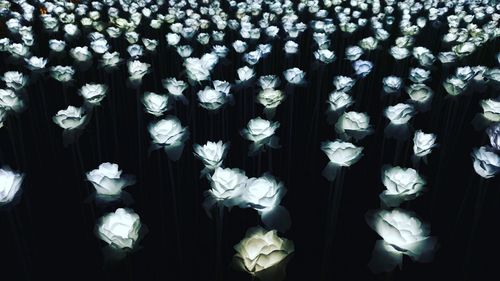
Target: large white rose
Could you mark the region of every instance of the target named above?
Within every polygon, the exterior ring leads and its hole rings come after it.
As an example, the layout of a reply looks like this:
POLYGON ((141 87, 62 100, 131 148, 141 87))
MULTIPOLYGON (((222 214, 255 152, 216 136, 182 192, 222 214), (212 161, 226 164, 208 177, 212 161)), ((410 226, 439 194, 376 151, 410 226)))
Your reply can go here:
POLYGON ((285 96, 282 91, 278 90, 275 90, 271 88, 270 88, 260 91, 257 97, 257 101, 261 104, 266 108, 270 109, 275 108, 284 100, 285 96))
POLYGON ((117 164, 111 163, 106 162, 99 165, 98 169, 95 169, 87 173, 86 176, 87 180, 92 183, 92 184, 96 190, 97 195, 110 196, 117 196, 121 193, 123 188, 130 185, 134 184, 134 180, 133 177, 122 175, 122 172, 117 164))
POLYGON ((412 200, 420 195, 424 190, 426 182, 418 173, 417 171, 411 168, 402 168, 397 166, 395 167, 385 167, 382 171, 382 181, 387 190, 381 193, 380 196, 381 201, 388 207, 397 207, 404 201, 412 200))
POLYGON ((132 210, 120 208, 115 211, 116 212, 109 213, 100 218, 97 224, 97 233, 98 237, 110 245, 111 247, 122 250, 135 248, 134 247, 139 238, 140 231, 142 226, 139 215, 132 210))
POLYGON ((400 77, 394 76, 388 76, 383 79, 383 88, 386 93, 398 93, 403 83, 400 77))
POLYGON ((58 111, 56 115, 53 117, 53 121, 64 130, 71 130, 78 129, 84 126, 87 120, 87 114, 83 108, 79 108, 72 106, 68 106, 67 109, 58 111))
POLYGON ((337 91, 348 92, 354 86, 355 82, 355 80, 349 77, 343 76, 337 76, 333 78, 333 83, 337 91))
POLYGON ((232 168, 234 169, 217 167, 214 172, 212 176, 210 176, 210 182, 211 188, 208 192, 215 200, 222 201, 227 206, 233 206, 237 204, 237 201, 243 192, 247 179, 248 179, 243 170, 232 168))
POLYGON ((246 128, 242 129, 240 133, 244 138, 253 142, 253 145, 250 150, 250 154, 255 152, 262 148, 266 145, 272 148, 278 148, 278 138, 274 135, 276 130, 279 128, 280 124, 279 122, 271 122, 267 120, 257 117, 249 121, 246 128))
POLYGON ((237 265, 241 267, 241 269, 248 272, 253 275, 257 275, 261 272, 273 266, 277 265, 294 252, 294 245, 292 241, 279 237, 276 230, 267 231, 260 227, 256 227, 248 230, 244 239, 239 242, 234 248, 237 252, 234 257, 237 265))
POLYGON ((6 110, 11 110, 15 112, 18 112, 23 109, 24 105, 23 101, 13 90, 9 89, 0 89, 0 108, 2 108, 6 110))
POLYGON ((178 145, 183 143, 187 138, 189 133, 186 127, 182 127, 180 121, 177 117, 173 116, 167 116, 167 117, 151 124, 148 129, 154 143, 164 146, 178 145))
POLYGON ((2 168, 0 171, 0 206, 10 203, 14 198, 20 189, 24 178, 23 174, 12 171, 9 169, 2 168))
POLYGON ((226 93, 219 91, 216 90, 207 86, 204 90, 200 90, 197 94, 200 106, 208 110, 217 110, 221 108, 227 102, 229 97, 226 93))
POLYGON ((485 146, 483 146, 478 149, 476 147, 473 151, 471 155, 473 159, 473 167, 477 174, 484 178, 491 178, 495 176, 500 170, 500 156, 496 153, 490 148, 485 146))
POLYGON ((168 110, 169 100, 168 96, 164 95, 157 94, 152 92, 145 92, 143 98, 142 97, 142 102, 145 108, 146 112, 158 117, 168 110))
POLYGON ((331 93, 330 92, 327 102, 329 106, 328 110, 332 112, 338 111, 347 108, 354 103, 352 97, 348 94, 342 91, 335 91, 331 93))
POLYGON ((483 116, 487 119, 494 122, 500 122, 500 101, 495 100, 491 99, 486 99, 488 100, 482 100, 481 102, 481 106, 483 109, 483 116))
POLYGON ((435 140, 436 142, 436 135, 432 134, 427 134, 421 131, 422 130, 417 130, 414 135, 413 142, 413 149, 415 156, 422 157, 427 155, 431 153, 433 147, 437 146, 436 145, 435 140))
POLYGON ((17 71, 8 71, 6 72, 5 72, 2 78, 2 79, 7 87, 17 91, 21 89, 26 85, 27 81, 28 81, 26 76, 22 73, 17 71))
POLYGON ((413 105, 411 105, 403 103, 399 103, 393 106, 389 106, 385 109, 384 114, 390 121, 393 124, 397 125, 401 125, 405 124, 412 118, 415 113, 415 111, 413 105))
POLYGON ((437 238, 430 236, 430 227, 419 220, 413 213, 399 209, 392 210, 381 210, 371 211, 367 213, 366 218, 368 225, 382 237, 384 241, 377 241, 373 253, 369 266, 374 272, 390 271, 397 266, 402 266, 402 256, 407 255, 412 259, 419 262, 428 262, 432 260, 437 243, 437 238))
POLYGON ((299 84, 303 82, 305 76, 305 72, 298 68, 292 68, 284 71, 283 74, 285 78, 289 83, 294 84, 299 84))
POLYGON ((265 212, 271 210, 280 204, 282 199, 286 192, 286 188, 285 188, 283 183, 278 181, 275 177, 269 174, 265 174, 258 178, 251 178, 246 181, 245 188, 242 195, 242 199, 239 205, 243 208, 249 207, 261 212, 265 212))
POLYGON ((103 100, 107 93, 108 89, 107 85, 101 84, 86 84, 79 90, 79 94, 89 103, 91 104, 98 105, 103 100))
POLYGON ((150 64, 141 62, 142 61, 134 60, 133 61, 129 61, 127 64, 129 76, 129 78, 131 81, 136 83, 142 81, 143 76, 147 74, 150 70, 150 64))
POLYGON ((421 104, 425 104, 430 101, 433 95, 433 90, 424 84, 420 84, 418 83, 416 84, 412 84, 407 88, 407 92, 413 102, 421 104))
POLYGON ((228 152, 229 147, 229 143, 223 143, 222 141, 214 142, 209 141, 202 146, 198 144, 193 145, 194 153, 195 157, 196 157, 202 161, 206 168, 213 170, 222 165, 224 159, 228 152))
POLYGON ((363 147, 358 147, 351 143, 337 140, 332 142, 330 141, 321 143, 321 149, 327 156, 331 162, 338 166, 343 166, 348 167, 352 165, 358 161, 362 156, 363 147))
POLYGON ((353 111, 349 111, 351 112, 346 112, 341 115, 335 125, 336 132, 346 138, 353 137, 356 139, 362 139, 373 131, 370 124, 370 117, 365 113, 360 113, 353 111))

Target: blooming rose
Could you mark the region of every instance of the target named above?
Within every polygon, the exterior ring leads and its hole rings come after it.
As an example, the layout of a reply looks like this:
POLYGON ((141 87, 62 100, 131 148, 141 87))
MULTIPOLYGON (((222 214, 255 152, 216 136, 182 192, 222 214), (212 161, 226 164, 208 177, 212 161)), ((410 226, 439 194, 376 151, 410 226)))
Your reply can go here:
POLYGON ((26 85, 27 81, 27 77, 22 74, 21 72, 13 71, 7 71, 9 72, 5 72, 2 78, 2 79, 7 87, 17 91, 21 89, 26 85))
POLYGON ((223 160, 228 152, 229 147, 229 143, 223 143, 222 141, 214 142, 209 141, 203 146, 196 144, 193 146, 195 158, 196 157, 201 160, 208 169, 213 170, 222 165, 223 160))
POLYGON ((494 122, 500 122, 500 101, 497 101, 492 99, 488 99, 486 100, 482 100, 481 102, 481 106, 483 109, 483 116, 487 119, 494 122))
POLYGON ((272 209, 279 205, 282 199, 286 192, 286 188, 285 188, 283 183, 278 181, 275 177, 269 174, 265 174, 258 178, 251 178, 246 181, 246 184, 242 195, 242 199, 240 203, 240 207, 250 207, 258 211, 262 211, 264 212, 272 209))
POLYGON ((168 106, 169 100, 168 96, 164 95, 157 94, 152 92, 145 92, 143 98, 142 97, 142 102, 145 108, 146 112, 158 117, 168 110, 168 106))
POLYGON ((477 174, 484 178, 491 178, 495 176, 500 170, 500 156, 496 153, 490 148, 485 146, 483 146, 478 149, 476 147, 473 151, 471 155, 473 159, 473 167, 477 174))
POLYGON ((239 197, 242 193, 248 178, 243 170, 232 168, 234 169, 217 167, 214 172, 212 176, 210 176, 210 181, 211 189, 207 192, 217 200, 223 201, 226 206, 232 206, 236 204, 235 202, 239 197))
POLYGON ((249 229, 246 234, 246 237, 233 247, 236 250, 235 261, 242 269, 254 275, 266 269, 278 264, 294 252, 294 245, 292 241, 278 237, 276 230, 267 231, 260 227, 249 229))
POLYGON ((353 144, 348 142, 344 142, 337 140, 332 142, 330 141, 321 143, 321 149, 327 156, 331 162, 338 166, 343 166, 348 167, 352 165, 358 161, 362 156, 363 147, 358 147, 353 144))
POLYGON ((289 83, 294 84, 299 84, 303 82, 305 76, 305 72, 304 72, 298 68, 292 68, 284 71, 283 74, 285 78, 289 83))
POLYGON ((107 85, 101 84, 86 84, 79 90, 79 94, 84 97, 84 98, 87 102, 91 104, 98 105, 103 100, 107 93, 108 89, 107 85))
POLYGON ((402 256, 407 255, 413 260, 421 262, 428 262, 432 260, 437 243, 437 238, 430 236, 430 227, 426 224, 420 221, 413 213, 396 208, 391 210, 381 210, 371 211, 366 214, 366 220, 369 226, 383 238, 383 241, 377 241, 373 252, 373 256, 369 265, 373 272, 390 271, 395 267, 402 264, 402 256))
POLYGON ((173 146, 182 144, 188 137, 189 133, 186 127, 182 127, 182 126, 178 118, 174 116, 167 116, 165 118, 151 124, 148 129, 151 137, 152 137, 153 143, 164 146, 173 146))
POLYGON ((219 91, 218 91, 207 86, 204 90, 200 90, 197 94, 200 106, 206 109, 211 110, 216 110, 221 108, 228 101, 229 97, 226 93, 219 91))
POLYGON ((397 105, 387 107, 384 112, 385 116, 389 119, 392 124, 399 125, 406 124, 413 116, 415 112, 413 106, 408 104, 402 103, 395 104, 397 105))
POLYGON ((380 196, 381 201, 388 207, 395 207, 399 206, 401 202, 411 200, 419 196, 424 190, 426 182, 420 176, 417 171, 411 168, 402 168, 397 166, 395 167, 385 167, 382 171, 382 181, 387 190, 381 193, 380 196))
POLYGON ((252 119, 248 122, 247 127, 241 130, 241 134, 244 138, 253 142, 258 145, 267 145, 271 147, 275 147, 276 145, 273 140, 273 136, 277 128, 279 128, 280 124, 279 122, 271 122, 267 120, 257 117, 258 118, 252 119))
POLYGON ((344 109, 348 107, 354 103, 352 97, 348 94, 344 92, 340 91, 335 91, 331 93, 330 92, 327 102, 329 105, 329 111, 336 111, 344 109))
POLYGON ((68 106, 67 109, 58 111, 56 115, 53 117, 53 121, 64 130, 72 130, 81 128, 85 124, 87 120, 87 116, 85 111, 83 108, 79 108, 72 106, 68 106))
POLYGON ((416 130, 414 136, 413 140, 414 146, 413 144, 413 149, 415 156, 422 157, 431 153, 433 147, 437 146, 436 145, 435 140, 436 142, 436 135, 432 134, 427 134, 421 131, 422 130, 416 130))
POLYGON ((495 123, 486 130, 487 133, 489 137, 491 146, 497 150, 500 150, 500 123, 495 123))
POLYGON ((124 187, 134 184, 134 181, 131 177, 122 175, 122 172, 117 164, 110 163, 106 162, 99 165, 98 169, 95 169, 87 173, 86 176, 87 180, 92 183, 98 195, 111 196, 115 196, 119 195, 124 187))
POLYGON ((13 90, 9 89, 0 89, 0 108, 4 109, 5 110, 11 110, 17 112, 19 112, 24 106, 24 102, 20 98, 13 90))
POLYGON ((388 76, 383 79, 383 88, 385 92, 390 93, 395 93, 399 91, 403 83, 400 77, 392 76, 388 76))
POLYGON ((338 134, 348 137, 352 136, 357 139, 363 138, 369 134, 373 131, 370 125, 370 117, 365 113, 360 113, 353 111, 349 111, 351 112, 346 112, 341 115, 335 125, 335 129, 338 134))
POLYGON ((284 100, 285 96, 282 91, 269 88, 270 89, 265 89, 259 92, 258 96, 257 97, 257 101, 265 107, 268 108, 275 108, 284 100))
POLYGON ((20 189, 24 178, 23 174, 12 171, 10 169, 2 168, 0 171, 0 206, 10 203, 14 198, 20 189))
POLYGON ((123 250, 126 249, 132 249, 138 240, 141 227, 140 217, 132 210, 119 208, 114 212, 108 213, 99 219, 96 231, 98 237, 114 248, 123 250))

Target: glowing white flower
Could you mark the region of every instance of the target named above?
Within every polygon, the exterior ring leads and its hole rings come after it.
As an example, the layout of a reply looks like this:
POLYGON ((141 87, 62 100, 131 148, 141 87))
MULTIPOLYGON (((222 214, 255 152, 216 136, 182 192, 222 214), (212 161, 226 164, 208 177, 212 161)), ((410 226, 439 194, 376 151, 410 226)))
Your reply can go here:
POLYGON ((24 178, 23 174, 12 171, 10 169, 2 168, 0 171, 0 206, 10 203, 13 200, 20 189, 24 178))
POLYGON ((67 82, 72 80, 75 73, 75 71, 73 67, 69 66, 62 66, 58 65, 51 68, 50 73, 51 76, 56 80, 60 82, 67 82))
POLYGON ((399 125, 405 124, 412 118, 415 113, 414 107, 412 105, 403 103, 399 103, 393 106, 389 106, 385 109, 384 114, 390 121, 392 124, 399 125))
POLYGON ((411 168, 402 168, 397 166, 395 167, 385 167, 382 171, 382 181, 387 190, 381 193, 380 196, 381 201, 388 207, 397 207, 404 201, 412 200, 420 195, 424 191, 426 182, 418 173, 417 171, 411 168))
POLYGON ((202 161, 206 168, 213 170, 221 166, 224 160, 224 159, 228 152, 229 147, 229 143, 223 143, 222 141, 214 142, 209 141, 202 146, 198 144, 193 145, 194 153, 195 157, 196 157, 202 161))
POLYGON ((487 119, 494 122, 500 122, 500 101, 498 101, 491 99, 487 99, 485 100, 481 100, 481 106, 483 110, 483 116, 487 119))
POLYGON ((87 116, 85 111, 83 108, 79 108, 72 106, 68 106, 67 109, 58 111, 56 115, 53 117, 53 121, 64 130, 71 130, 78 129, 84 126, 87 120, 87 116))
POLYGON ((296 42, 292 41, 287 41, 284 46, 284 49, 287 54, 294 54, 298 52, 299 45, 296 42))
POLYGON ((282 199, 286 192, 286 188, 285 188, 283 183, 278 181, 275 177, 269 174, 265 174, 258 178, 251 178, 246 181, 245 188, 242 195, 242 202, 240 203, 240 207, 249 207, 255 209, 259 211, 265 211, 270 210, 274 208, 279 205, 282 199))
POLYGON ((134 184, 135 180, 131 176, 122 175, 122 171, 120 170, 118 165, 113 163, 101 163, 98 168, 91 171, 86 174, 87 180, 92 183, 92 184, 96 190, 97 195, 108 196, 118 196, 122 191, 122 189, 130 185, 134 184))
POLYGON ((433 94, 432 90, 427 86, 424 84, 412 84, 407 88, 407 92, 410 97, 412 101, 419 103, 427 103, 432 98, 433 94))
POLYGON ((299 84, 303 82, 305 76, 305 72, 298 68, 292 68, 284 71, 283 74, 285 78, 289 83, 294 84, 299 84))
POLYGON ((228 101, 229 97, 229 95, 223 92, 219 91, 216 90, 207 86, 204 90, 200 90, 197 94, 200 106, 208 110, 217 110, 221 108, 228 101))
POLYGON ((246 271, 253 275, 257 275, 268 268, 277 265, 293 253, 295 249, 292 241, 279 237, 276 230, 267 231, 260 227, 249 229, 246 234, 246 237, 233 247, 236 250, 235 261, 241 269, 246 271))
POLYGON ((486 130, 487 133, 489 137, 491 146, 495 149, 498 150, 500 150, 500 123, 495 123, 486 130))
POLYGON ((98 237, 110 245, 111 247, 119 249, 132 249, 135 245, 139 238, 140 230, 142 225, 141 224, 140 217, 132 210, 120 208, 115 211, 116 212, 109 213, 100 218, 96 229, 98 237))
POLYGON ((344 92, 340 91, 335 91, 331 93, 330 92, 327 102, 329 106, 328 110, 333 112, 345 109, 347 108, 354 103, 352 97, 348 94, 344 92))
POLYGON ((484 178, 491 178, 495 176, 500 170, 500 156, 496 153, 490 148, 485 146, 483 146, 478 149, 476 147, 473 151, 471 155, 473 159, 473 167, 477 174, 484 178))
POLYGON ((332 142, 331 141, 323 142, 321 145, 321 150, 326 154, 330 161, 332 163, 338 166, 344 167, 348 167, 356 163, 362 156, 363 147, 358 147, 351 143, 337 140, 332 142))
POLYGON ((245 66, 238 69, 237 68, 237 73, 239 80, 240 81, 242 82, 247 81, 254 77, 255 76, 255 72, 254 69, 247 66, 245 66))
POLYGON ((355 82, 352 78, 344 76, 337 76, 333 78, 333 83, 337 91, 347 92, 354 86, 355 82))
POLYGON ((269 88, 270 89, 265 89, 259 92, 258 96, 257 97, 257 101, 265 107, 265 108, 270 109, 276 108, 285 98, 285 96, 282 91, 269 88))
POLYGON ((217 167, 214 172, 210 177, 210 183, 211 189, 207 192, 218 201, 222 201, 228 207, 236 205, 236 202, 239 198, 243 192, 247 179, 245 172, 239 169, 234 169, 217 167))
POLYGON ((168 104, 169 106, 169 100, 168 96, 164 95, 157 94, 152 92, 145 92, 142 99, 142 102, 147 113, 149 113, 155 116, 160 116, 169 109, 168 104))
POLYGON ((24 106, 24 102, 23 101, 13 90, 9 89, 0 89, 0 108, 3 110, 18 112, 22 110, 24 106))
POLYGON ((351 112, 346 112, 341 115, 335 125, 336 132, 346 138, 353 137, 356 139, 360 139, 365 137, 373 131, 370 125, 370 117, 365 113, 360 113, 353 111, 349 111, 351 112))
POLYGON ((129 79, 133 82, 138 82, 142 81, 143 76, 150 72, 150 64, 141 62, 142 61, 134 60, 128 62, 127 65, 129 75, 129 79))
POLYGON ((385 92, 390 93, 398 93, 403 83, 400 77, 392 76, 388 76, 383 79, 383 87, 385 92))
POLYGON ((33 56, 28 59, 25 59, 25 61, 30 69, 35 70, 44 69, 47 63, 47 59, 41 57, 37 57, 33 56))
POLYGON ((79 93, 86 101, 87 102, 91 104, 98 105, 103 100, 107 93, 108 89, 107 85, 101 84, 85 84, 79 91, 79 93))
POLYGON ((414 135, 413 142, 413 150, 415 155, 419 157, 422 157, 427 155, 431 153, 432 149, 436 146, 435 140, 436 142, 436 135, 432 134, 427 134, 421 131, 422 130, 417 130, 414 135))
POLYGON ((373 64, 369 61, 358 60, 353 63, 353 67, 355 71, 355 72, 358 76, 363 77, 367 76, 372 70, 373 68, 373 64))
POLYGON ((27 82, 27 78, 23 73, 15 71, 7 71, 9 72, 5 72, 2 78, 2 79, 7 87, 17 91, 22 89, 26 84, 27 82))

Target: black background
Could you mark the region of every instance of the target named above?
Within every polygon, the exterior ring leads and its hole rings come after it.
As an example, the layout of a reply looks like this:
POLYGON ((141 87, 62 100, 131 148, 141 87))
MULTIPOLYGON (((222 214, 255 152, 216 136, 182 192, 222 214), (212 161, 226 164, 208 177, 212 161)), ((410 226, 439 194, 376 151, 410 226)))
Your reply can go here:
MULTIPOLYGON (((291 213, 292 228, 281 236, 294 240, 296 251, 288 266, 288 280, 417 280, 442 278, 460 280, 497 280, 500 197, 499 178, 484 180, 474 172, 470 155, 472 148, 488 144, 486 133, 472 129, 471 121, 481 110, 479 100, 499 95, 492 87, 454 98, 449 98, 440 83, 458 66, 443 66, 437 61, 432 68, 432 79, 428 84, 435 92, 431 111, 419 114, 411 120, 413 128, 437 134, 439 146, 418 169, 428 182, 428 190, 420 197, 401 206, 415 212, 432 226, 432 234, 438 237, 441 246, 431 264, 415 263, 405 257, 403 269, 389 274, 373 275, 367 268, 374 242, 380 238, 364 221, 365 211, 379 207, 378 194, 383 190, 379 171, 384 164, 411 166, 412 140, 399 142, 383 137, 387 120, 382 114, 384 107, 407 100, 405 92, 398 97, 382 96, 382 78, 391 75, 403 77, 409 86, 408 71, 418 63, 410 58, 396 62, 387 52, 398 32, 395 26, 391 38, 376 50, 361 57, 373 62, 375 67, 371 74, 357 82, 351 93, 356 101, 351 110, 368 113, 376 132, 358 143, 364 147, 364 157, 356 164, 344 171, 343 190, 335 234, 326 231, 331 192, 335 187, 322 177, 320 173, 329 160, 319 148, 321 141, 336 139, 334 128, 325 121, 326 99, 333 89, 332 78, 337 75, 352 75, 352 65, 344 59, 344 49, 370 34, 367 28, 349 37, 336 31, 331 42, 338 59, 330 65, 315 63, 312 53, 315 49, 310 28, 299 37, 300 54, 286 57, 282 49, 286 39, 274 41, 272 54, 256 65, 257 75, 278 74, 291 67, 298 67, 307 72, 305 85, 296 87, 286 86, 284 79, 281 87, 289 97, 279 106, 275 118, 281 125, 277 132, 282 148, 266 152, 256 157, 247 157, 248 143, 238 133, 252 117, 262 116, 262 106, 255 103, 258 85, 234 86, 235 105, 213 114, 197 106, 196 92, 205 86, 191 86, 186 93, 190 105, 177 103, 173 112, 192 133, 179 162, 170 162, 161 150, 149 153, 150 139, 146 126, 154 119, 143 111, 139 98, 145 90, 164 94, 160 80, 167 77, 185 78, 182 61, 173 49, 165 46, 166 27, 159 31, 144 30, 143 36, 160 40, 158 52, 140 59, 153 65, 139 90, 128 87, 126 65, 110 74, 97 67, 97 58, 91 70, 77 72, 73 83, 64 87, 46 74, 31 77, 26 93, 29 108, 18 116, 10 116, 0 131, 0 163, 26 173, 22 197, 18 205, 0 211, 0 256, 4 280, 216 280, 216 222, 208 218, 201 205, 208 182, 198 176, 203 166, 193 155, 192 144, 223 140, 232 143, 224 166, 244 169, 248 176, 257 177, 267 170, 283 181, 288 191, 282 203, 291 213), (149 231, 140 244, 140 249, 118 264, 103 263, 103 243, 94 234, 96 219, 122 205, 97 206, 90 198, 93 188, 85 179, 85 172, 95 169, 101 162, 115 162, 125 173, 137 175, 137 184, 126 189, 134 200, 128 207, 133 208, 149 231), (83 84, 92 82, 107 84, 111 89, 77 143, 64 148, 60 129, 50 120, 56 112, 70 105, 81 106, 83 102, 77 91, 83 84), (481 201, 480 192, 487 195, 481 201)), ((234 245, 243 238, 247 229, 260 224, 260 218, 254 210, 235 208, 224 214, 221 248, 223 280, 251 280, 250 275, 230 268, 234 245)), ((215 67, 211 78, 235 82, 236 69, 245 65, 231 47, 230 54, 215 67)), ((458 64, 495 66, 499 40, 493 40, 458 64)), ((448 49, 439 39, 446 29, 428 26, 417 37, 416 46, 425 46, 437 54, 439 50, 448 49)), ((38 44, 32 53, 39 56, 48 56, 47 39, 62 38, 62 34, 48 35, 41 32, 38 21, 35 28, 38 44)), ((15 69, 30 72, 2 54, 0 72, 15 69)), ((49 66, 72 64, 68 57, 50 56, 49 66)), ((125 56, 126 43, 121 39, 112 41, 113 48, 125 56)), ((196 43, 194 57, 210 51, 196 43)), ((80 46, 88 42, 83 38, 69 45, 80 46)), ((229 32, 225 42, 232 42, 238 38, 229 32)))

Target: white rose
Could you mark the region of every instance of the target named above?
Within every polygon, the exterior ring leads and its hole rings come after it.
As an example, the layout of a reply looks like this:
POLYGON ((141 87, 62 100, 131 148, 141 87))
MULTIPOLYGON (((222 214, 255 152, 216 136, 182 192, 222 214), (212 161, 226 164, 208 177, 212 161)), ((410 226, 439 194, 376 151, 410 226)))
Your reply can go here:
POLYGON ((228 152, 229 147, 229 143, 223 143, 222 141, 214 142, 209 141, 202 146, 198 144, 193 145, 194 153, 195 157, 196 157, 202 161, 206 168, 213 170, 222 165, 222 163, 228 152))
POLYGON ((493 122, 500 122, 500 101, 497 101, 492 99, 488 99, 486 100, 481 100, 480 104, 483 109, 483 116, 487 119, 493 122))
POLYGON ((142 61, 134 60, 128 62, 127 65, 129 75, 129 79, 134 82, 138 81, 142 81, 143 76, 150 72, 150 64, 141 62, 142 61))
POLYGON ((425 70, 421 68, 413 68, 410 70, 409 79, 413 82, 418 83, 422 83, 429 79, 430 73, 430 71, 429 70, 425 70))
POLYGON ((171 95, 176 96, 183 96, 183 91, 187 89, 188 85, 184 81, 180 81, 175 78, 167 78, 162 81, 163 85, 163 86, 171 95))
POLYGON ((348 107, 354 103, 352 97, 348 94, 342 91, 335 91, 331 93, 330 92, 327 102, 329 105, 329 111, 333 111, 332 112, 344 109, 348 107))
POLYGON ((126 249, 132 249, 138 241, 141 227, 140 217, 132 210, 120 208, 115 211, 116 212, 109 213, 100 218, 97 224, 97 236, 114 248, 123 250, 126 249))
POLYGON ((432 134, 427 134, 421 131, 422 130, 417 130, 414 135, 413 142, 413 150, 415 155, 419 157, 422 157, 427 155, 431 153, 433 147, 437 146, 436 145, 435 140, 436 142, 436 135, 432 134))
POLYGON ((452 77, 448 77, 444 82, 443 80, 443 86, 449 95, 454 96, 456 96, 462 93, 463 93, 467 86, 467 84, 465 81, 454 76, 450 76, 452 77))
POLYGON ((285 97, 285 96, 282 91, 269 88, 270 89, 265 89, 259 92, 258 96, 257 97, 257 101, 265 107, 268 108, 275 108, 280 104, 281 104, 285 97))
POLYGON ((21 111, 24 107, 24 103, 14 91, 10 89, 0 89, 0 108, 4 109, 5 110, 11 110, 17 112, 21 111))
POLYGON ((195 58, 187 58, 184 63, 185 69, 186 67, 186 72, 189 78, 194 81, 201 82, 199 81, 209 80, 210 78, 210 69, 203 65, 203 63, 201 59, 195 58))
POLYGON ((251 119, 248 123, 246 128, 242 130, 241 134, 245 138, 251 141, 258 142, 264 141, 274 135, 275 131, 280 126, 279 122, 271 122, 267 120, 257 117, 256 119, 251 119))
POLYGON ((237 73, 238 77, 241 82, 247 81, 254 77, 255 76, 255 72, 254 69, 247 66, 245 66, 238 69, 237 68, 237 73))
POLYGON ((217 167, 214 172, 210 179, 211 188, 208 192, 217 200, 222 200, 226 206, 232 206, 236 203, 233 201, 237 200, 242 193, 248 178, 245 174, 245 172, 239 169, 234 169, 217 167))
POLYGON ((430 236, 430 227, 419 220, 413 213, 399 209, 392 210, 379 210, 368 212, 366 218, 368 225, 382 237, 384 241, 378 241, 373 252, 374 255, 369 265, 373 272, 392 271, 398 264, 401 268, 402 262, 402 256, 407 255, 413 260, 421 262, 428 262, 432 260, 434 252, 436 248, 437 238, 430 236))
POLYGON ((168 110, 169 99, 168 96, 164 95, 157 94, 152 92, 145 92, 143 98, 142 97, 142 102, 145 108, 146 112, 158 117, 168 110))
POLYGON ((370 125, 370 117, 365 113, 360 113, 353 111, 349 111, 351 112, 346 112, 341 115, 335 125, 335 129, 338 134, 348 137, 352 136, 356 139, 361 139, 369 134, 373 131, 370 125))
POLYGON ((381 193, 380 196, 381 201, 388 207, 397 207, 404 201, 412 200, 420 195, 424 191, 426 182, 418 173, 417 171, 411 168, 402 168, 397 166, 395 167, 385 167, 382 171, 382 181, 387 190, 381 193))
POLYGON ((116 196, 120 194, 125 187, 134 184, 134 181, 132 177, 122 175, 122 172, 117 164, 109 163, 101 163, 98 168, 91 171, 86 174, 87 180, 92 183, 98 195, 111 196, 116 196))
POLYGON ((228 95, 222 92, 213 89, 207 86, 204 90, 200 90, 197 94, 200 106, 208 110, 215 110, 219 109, 226 103, 228 99, 228 95))
POLYGON ((355 82, 355 80, 349 77, 343 76, 335 76, 333 79, 333 83, 337 91, 347 92, 354 86, 355 82))
POLYGON ((249 229, 246 234, 246 237, 233 247, 236 251, 235 260, 240 267, 251 274, 254 275, 266 269, 278 264, 294 252, 294 245, 292 241, 279 237, 276 230, 267 231, 260 227, 249 229))
POLYGON ((383 88, 385 92, 390 93, 398 93, 403 83, 400 77, 392 76, 387 76, 389 77, 384 77, 383 82, 383 88))
POLYGON ((85 124, 87 120, 87 116, 83 108, 79 108, 72 106, 68 106, 67 109, 58 111, 56 115, 53 117, 53 121, 64 130, 68 130, 79 129, 85 124))
POLYGON ((10 203, 14 198, 20 189, 24 178, 23 174, 12 171, 9 169, 2 168, 4 169, 0 169, 0 206, 10 203))
POLYGON ((402 47, 395 46, 391 47, 390 51, 389 51, 392 56, 397 60, 401 60, 406 58, 410 55, 410 51, 406 48, 402 47))
POLYGON ((78 62, 85 62, 91 59, 92 57, 92 53, 89 51, 87 46, 83 46, 85 47, 77 47, 70 50, 70 55, 78 62))
POLYGON ((117 52, 115 52, 111 53, 107 52, 103 54, 100 61, 100 64, 106 68, 113 68, 117 66, 121 61, 120 54, 117 52))
POLYGON ((186 127, 182 127, 182 126, 178 118, 174 116, 167 116, 167 117, 151 124, 148 129, 151 136, 153 140, 153 143, 164 146, 174 146, 178 145, 183 144, 188 137, 189 133, 186 127))
POLYGON ((70 66, 62 66, 58 65, 51 68, 50 75, 56 80, 60 82, 66 82, 71 81, 75 72, 74 68, 70 66))
POLYGON ((355 71, 355 72, 358 76, 363 77, 367 76, 372 70, 373 69, 373 65, 370 61, 358 60, 353 63, 353 67, 355 71))
POLYGON ((328 64, 334 61, 336 57, 335 52, 331 51, 327 49, 322 49, 314 52, 314 55, 316 59, 326 64, 328 64))
POLYGON ((305 76, 305 72, 304 72, 298 68, 292 68, 284 71, 283 74, 285 78, 289 83, 294 84, 299 84, 303 82, 305 76))
POLYGON ((473 151, 471 155, 473 159, 473 167, 477 174, 484 178, 491 178, 495 176, 500 170, 500 156, 494 152, 490 147, 483 146, 478 149, 476 147, 473 151))
POLYGON ((413 116, 415 112, 414 107, 411 105, 403 103, 399 103, 393 106, 389 106, 385 109, 384 114, 390 121, 392 124, 399 125, 406 124, 413 116))
POLYGON ((7 87, 17 91, 21 89, 25 86, 27 82, 27 78, 23 73, 15 71, 8 71, 6 72, 5 72, 2 78, 2 79, 5 83, 7 87))
POLYGON ((326 154, 329 159, 331 163, 335 164, 337 166, 341 166, 348 167, 356 163, 362 156, 363 147, 358 147, 351 143, 337 140, 332 142, 331 141, 323 142, 321 145, 321 150, 326 154))
POLYGON ((491 146, 497 150, 500 150, 500 123, 495 123, 486 130, 487 133, 489 137, 491 146))
POLYGON ((47 59, 40 57, 33 56, 28 59, 25 59, 25 61, 30 69, 35 70, 44 69, 47 63, 47 59))
POLYGON ((274 208, 280 204, 282 199, 286 192, 286 188, 285 188, 283 183, 278 181, 271 174, 265 174, 258 178, 251 178, 246 181, 245 188, 242 195, 242 199, 240 203, 240 207, 249 207, 259 211, 265 212, 274 208))
POLYGON ((101 84, 86 84, 79 90, 79 94, 89 103, 94 105, 98 105, 103 100, 107 93, 108 89, 109 88, 105 85, 101 84))
POLYGON ((431 99, 433 95, 433 91, 429 87, 424 84, 412 84, 407 88, 407 92, 410 97, 411 100, 417 103, 426 103, 431 99))
POLYGON ((292 41, 287 41, 284 46, 284 49, 287 54, 294 54, 298 52, 299 45, 296 42, 292 41))
POLYGON ((346 58, 347 60, 351 61, 355 61, 359 59, 363 53, 363 49, 357 46, 349 46, 351 47, 347 47, 345 52, 346 58))

